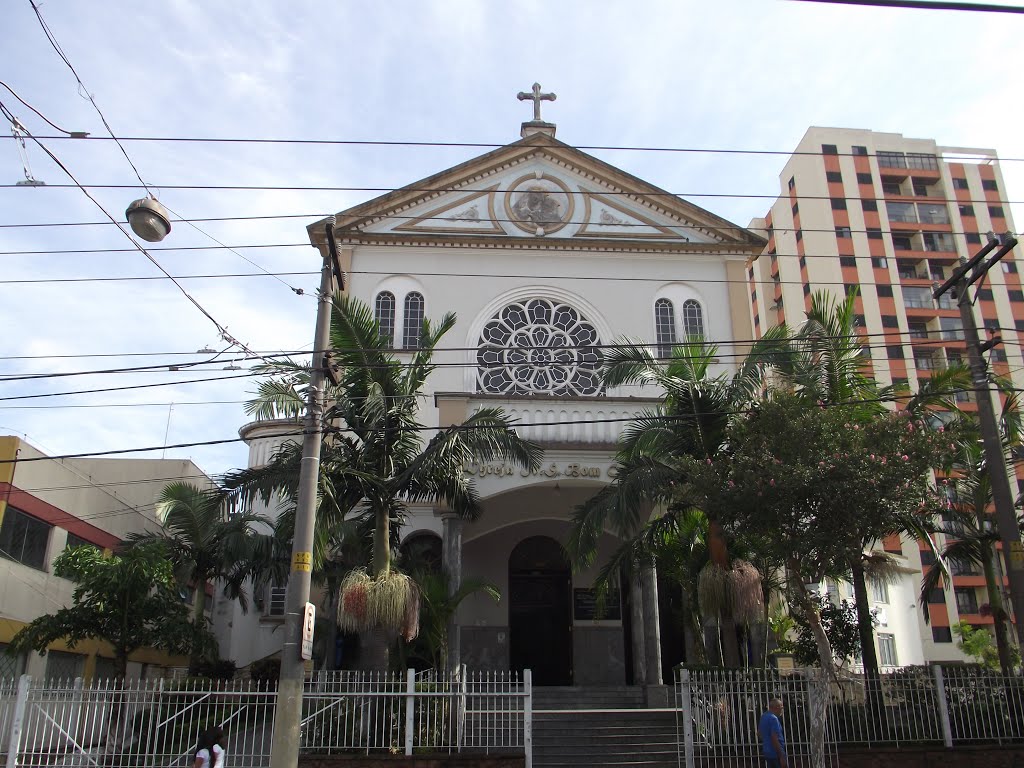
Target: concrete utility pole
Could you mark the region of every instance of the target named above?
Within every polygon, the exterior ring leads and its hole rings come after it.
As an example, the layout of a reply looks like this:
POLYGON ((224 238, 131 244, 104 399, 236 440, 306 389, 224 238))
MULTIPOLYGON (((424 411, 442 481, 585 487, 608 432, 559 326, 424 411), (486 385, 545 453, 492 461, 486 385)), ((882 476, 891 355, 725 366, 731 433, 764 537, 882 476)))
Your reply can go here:
MULTIPOLYGON (((934 290, 933 296, 936 300, 951 288, 955 290, 964 331, 973 386, 977 395, 979 420, 983 443, 985 460, 992 489, 997 528, 1000 537, 1014 615, 1017 622, 1024 621, 1024 553, 1005 461, 998 422, 992 400, 986 362, 981 354, 1001 342, 997 336, 983 344, 980 340, 968 288, 980 279, 1001 259, 1017 245, 1017 240, 1008 233, 997 238, 990 232, 988 243, 968 261, 961 260, 961 265, 945 283, 934 290), (987 261, 982 260, 998 246, 999 250, 987 261)), ((1009 659, 999 659, 1005 673, 1012 668, 1009 659)), ((1018 643, 1020 636, 1020 629, 1018 624, 1018 643)))
POLYGON ((284 634, 270 768, 295 768, 298 760, 305 669, 301 653, 301 645, 305 605, 309 601, 313 544, 323 426, 324 380, 330 374, 328 354, 334 281, 332 276, 337 272, 339 288, 343 288, 343 276, 339 267, 333 231, 335 220, 333 216, 328 218, 325 231, 328 250, 324 255, 318 303, 314 344, 304 423, 304 434, 290 575, 287 590, 284 634))

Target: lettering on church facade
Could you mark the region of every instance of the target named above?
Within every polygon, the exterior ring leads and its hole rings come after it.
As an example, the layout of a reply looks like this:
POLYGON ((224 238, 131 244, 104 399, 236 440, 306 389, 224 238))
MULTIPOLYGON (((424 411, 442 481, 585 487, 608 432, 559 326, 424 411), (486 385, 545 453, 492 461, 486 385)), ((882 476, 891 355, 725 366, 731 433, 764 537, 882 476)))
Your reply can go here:
POLYGON ((480 462, 475 460, 463 466, 465 474, 477 476, 482 478, 490 476, 501 477, 511 477, 517 474, 521 477, 542 477, 553 478, 557 477, 580 478, 600 478, 606 474, 601 467, 593 466, 588 466, 578 463, 561 464, 553 462, 535 471, 523 469, 518 470, 511 465, 494 462, 480 462))

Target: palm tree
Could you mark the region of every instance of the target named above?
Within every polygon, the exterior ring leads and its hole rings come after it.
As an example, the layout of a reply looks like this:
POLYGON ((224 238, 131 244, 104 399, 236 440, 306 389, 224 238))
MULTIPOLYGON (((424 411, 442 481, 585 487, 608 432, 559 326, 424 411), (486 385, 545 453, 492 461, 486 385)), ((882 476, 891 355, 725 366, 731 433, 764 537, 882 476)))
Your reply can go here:
MULTIPOLYGON (((392 354, 390 340, 382 334, 370 307, 356 298, 338 294, 333 300, 330 351, 339 370, 338 385, 328 388, 326 422, 331 425, 325 438, 321 458, 314 561, 322 563, 339 528, 354 515, 372 521, 372 553, 365 579, 350 573, 342 587, 338 616, 365 629, 398 631, 417 599, 413 582, 392 568, 392 551, 409 504, 441 502, 466 519, 476 519, 482 508, 473 482, 462 469, 470 460, 500 460, 532 470, 538 468, 544 451, 535 443, 518 437, 501 408, 480 408, 459 425, 437 429, 429 439, 424 436, 434 428, 422 425, 417 418, 427 379, 436 367, 432 361, 435 345, 455 325, 455 314, 446 314, 437 326, 425 319, 421 330, 420 346, 405 363, 392 354), (346 602, 346 593, 363 596, 346 602)), ((249 504, 258 498, 268 502, 282 494, 294 502, 302 447, 291 441, 283 446, 266 466, 236 471, 222 479, 237 503, 249 504)), ((261 416, 290 415, 307 381, 295 366, 284 366, 276 383, 263 385, 250 409, 261 416)), ((388 644, 378 637, 376 666, 385 666, 388 644)))
POLYGON ((941 524, 932 527, 931 532, 944 534, 945 543, 940 552, 942 567, 934 566, 926 571, 922 579, 920 600, 923 616, 926 623, 930 620, 928 598, 934 589, 942 587, 943 579, 948 585, 950 574, 945 567, 946 563, 962 565, 972 564, 980 568, 984 576, 989 607, 993 618, 999 660, 1004 674, 1011 674, 1014 665, 1009 634, 1008 617, 1003 598, 1003 588, 997 565, 998 555, 996 547, 999 537, 988 511, 993 501, 991 484, 980 440, 964 440, 959 443, 959 455, 955 468, 960 476, 950 488, 948 509, 941 524))
MULTIPOLYGON (((128 540, 134 547, 156 541, 164 546, 173 565, 178 583, 187 589, 194 589, 193 623, 197 631, 206 629, 205 607, 207 587, 216 582, 222 582, 225 596, 239 599, 244 611, 247 607, 242 585, 244 578, 240 565, 249 562, 255 537, 254 525, 267 523, 265 519, 257 515, 228 513, 224 492, 219 489, 204 489, 187 482, 174 482, 162 489, 155 511, 164 524, 159 532, 129 534, 128 540)), ((190 655, 190 673, 195 674, 202 659, 202 648, 197 638, 190 655)))
MULTIPOLYGON (((783 349, 782 344, 788 333, 784 326, 770 331, 753 349, 733 379, 709 374, 718 349, 695 338, 672 349, 667 359, 655 358, 645 345, 628 341, 608 352, 602 374, 606 386, 649 384, 657 387, 665 394, 662 406, 644 412, 623 431, 618 448, 615 480, 574 511, 568 549, 581 566, 593 562, 599 537, 607 526, 626 541, 620 551, 641 560, 653 557, 664 527, 676 524, 671 519, 653 527, 646 525, 654 507, 669 508, 666 517, 672 518, 692 505, 680 502, 679 495, 687 480, 681 458, 711 459, 721 450, 731 416, 752 400, 763 385, 763 370, 783 349)), ((712 568, 721 574, 730 572, 730 558, 724 534, 717 520, 708 519, 706 545, 712 568)), ((741 665, 734 618, 729 611, 723 611, 719 620, 724 662, 729 666, 741 665)))

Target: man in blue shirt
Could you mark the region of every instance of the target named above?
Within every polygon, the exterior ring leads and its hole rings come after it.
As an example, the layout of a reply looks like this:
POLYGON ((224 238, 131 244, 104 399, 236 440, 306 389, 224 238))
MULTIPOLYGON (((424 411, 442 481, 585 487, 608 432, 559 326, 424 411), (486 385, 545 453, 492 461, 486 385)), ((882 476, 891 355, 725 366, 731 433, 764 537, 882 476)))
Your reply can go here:
POLYGON ((762 745, 763 754, 766 759, 768 768, 789 768, 785 747, 785 739, 781 723, 779 719, 783 711, 783 701, 778 698, 772 698, 769 702, 768 710, 763 713, 759 721, 758 730, 762 745))

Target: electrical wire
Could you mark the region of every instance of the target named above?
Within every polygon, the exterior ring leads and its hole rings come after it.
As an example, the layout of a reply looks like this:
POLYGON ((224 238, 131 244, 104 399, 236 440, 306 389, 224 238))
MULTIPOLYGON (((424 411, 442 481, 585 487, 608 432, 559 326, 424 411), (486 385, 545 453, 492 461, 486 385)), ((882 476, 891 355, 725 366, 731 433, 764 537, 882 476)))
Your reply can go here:
MULTIPOLYGON (((150 452, 159 450, 216 445, 244 442, 244 438, 238 437, 218 440, 211 440, 136 448, 12 459, 0 459, 0 464, 12 464, 28 462, 107 456, 116 454, 150 452)), ((570 426, 632 422, 637 420, 636 416, 595 419, 572 419, 561 421, 518 423, 514 422, 509 425, 513 430, 555 426, 570 426)), ((871 403, 897 402, 914 398, 913 393, 903 393, 883 397, 858 399, 826 404, 822 407, 839 407, 856 406, 871 403)), ((416 425, 403 428, 403 431, 428 432, 447 430, 461 431, 481 429, 494 429, 493 425, 455 425, 442 427, 438 425, 416 425)), ((932 394, 950 395, 972 392, 1024 392, 1024 388, 965 387, 946 390, 932 394)), ((660 421, 676 421, 693 418, 687 415, 653 415, 653 419, 660 421)), ((326 427, 323 432, 341 434, 357 434, 353 429, 336 427, 326 427)), ((740 415, 750 413, 752 409, 743 408, 715 412, 719 415, 740 415)), ((308 434, 306 429, 277 433, 274 437, 296 437, 308 434)))
POLYGON ((926 10, 947 10, 981 12, 1012 13, 1024 13, 1024 7, 989 3, 967 2, 956 2, 949 0, 796 0, 803 2, 810 2, 891 8, 926 10))
POLYGON ((64 133, 69 137, 74 138, 84 138, 88 135, 81 132, 72 132, 62 128, 54 123, 39 110, 23 98, 8 84, 0 79, 0 85, 10 92, 18 101, 55 129, 64 133))
MULTIPOLYGON (((459 187, 422 187, 412 186, 400 187, 336 186, 233 185, 211 185, 159 184, 160 189, 200 191, 276 191, 309 192, 365 192, 385 194, 396 192, 415 192, 436 194, 445 193, 485 193, 493 190, 481 188, 459 187)), ((798 200, 831 200, 833 196, 798 194, 784 198, 779 194, 690 192, 669 192, 654 188, 639 190, 601 190, 601 196, 643 196, 655 198, 672 198, 684 201, 688 198, 798 200)), ((1024 201, 1014 200, 962 199, 929 197, 928 202, 965 204, 969 203, 988 204, 997 202, 1006 205, 1024 205, 1024 201)), ((80 186, 89 189, 134 189, 136 185, 118 184, 99 184, 89 183, 80 186)), ((43 189, 55 189, 76 188, 78 184, 47 184, 43 189)), ((843 197, 846 201, 874 200, 878 198, 843 197)), ((566 194, 583 197, 587 192, 570 190, 566 194)), ((0 184, 0 188, 16 188, 18 184, 0 184)))
POLYGON ((143 179, 138 169, 127 153, 124 146, 115 135, 105 116, 92 95, 88 90, 78 73, 57 41, 44 19, 39 8, 34 0, 28 0, 37 19, 48 41, 60 58, 66 65, 73 75, 78 85, 80 94, 89 101, 100 118, 110 137, 117 145, 134 172, 141 185, 152 195, 150 188, 143 179))
MULTIPOLYGON (((822 157, 826 155, 822 151, 692 147, 667 147, 577 144, 552 147, 551 143, 516 142, 513 146, 506 143, 437 141, 312 139, 233 137, 138 136, 120 136, 117 141, 127 142, 262 144, 330 145, 341 146, 471 148, 500 149, 505 147, 558 149, 563 148, 591 151, 622 151, 627 152, 759 155, 822 157)), ((956 153, 957 160, 993 160, 997 159, 992 153, 956 153)), ((863 154, 839 151, 827 153, 831 157, 879 157, 873 153, 863 154)), ((998 162, 1024 162, 1024 157, 999 157, 998 162)), ((106 136, 89 136, 88 141, 110 141, 106 136)), ((68 136, 40 136, 44 139, 63 140, 68 136)))

